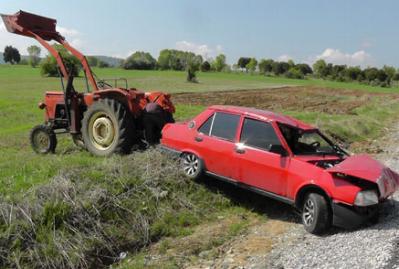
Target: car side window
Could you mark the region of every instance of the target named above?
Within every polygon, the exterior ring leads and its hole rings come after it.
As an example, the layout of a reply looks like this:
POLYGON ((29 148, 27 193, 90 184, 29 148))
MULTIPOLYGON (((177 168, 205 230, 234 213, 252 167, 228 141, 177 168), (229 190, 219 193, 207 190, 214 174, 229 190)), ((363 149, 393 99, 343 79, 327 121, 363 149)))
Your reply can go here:
POLYGON ((237 129, 240 119, 240 115, 231 114, 227 113, 220 112, 216 112, 214 116, 213 123, 210 130, 210 135, 213 136, 231 141, 233 141, 235 137, 237 129))
POLYGON ((272 144, 273 145, 281 145, 281 143, 275 132, 273 126, 269 123, 256 120, 248 118, 245 118, 241 133, 240 142, 246 145, 265 150, 269 151, 272 144))
POLYGON ((213 119, 215 115, 214 113, 213 115, 208 118, 202 125, 198 130, 200 132, 204 134, 208 135, 210 134, 210 130, 212 125, 213 119))

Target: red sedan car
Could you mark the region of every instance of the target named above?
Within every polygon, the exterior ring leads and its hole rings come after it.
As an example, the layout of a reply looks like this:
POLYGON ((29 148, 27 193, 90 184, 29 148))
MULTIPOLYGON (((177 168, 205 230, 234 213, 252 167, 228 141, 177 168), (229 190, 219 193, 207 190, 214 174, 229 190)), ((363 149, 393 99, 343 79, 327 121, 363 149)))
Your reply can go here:
POLYGON ((267 111, 250 108, 227 106, 211 106, 192 120, 182 123, 167 124, 163 129, 161 143, 163 148, 178 154, 182 160, 182 169, 189 178, 198 178, 204 173, 292 205, 300 210, 304 227, 309 232, 317 234, 323 233, 332 225, 344 227, 353 227, 369 219, 378 220, 378 206, 399 188, 399 175, 367 155, 359 155, 351 156, 321 133, 318 129, 293 118, 267 111))

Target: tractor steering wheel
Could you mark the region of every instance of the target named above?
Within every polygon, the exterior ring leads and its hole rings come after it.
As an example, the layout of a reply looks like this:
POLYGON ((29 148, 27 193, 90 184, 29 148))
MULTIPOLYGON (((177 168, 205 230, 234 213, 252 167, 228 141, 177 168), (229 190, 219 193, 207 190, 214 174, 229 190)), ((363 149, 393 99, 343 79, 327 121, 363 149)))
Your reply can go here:
POLYGON ((97 82, 98 87, 102 89, 112 89, 113 87, 113 86, 109 84, 102 80, 101 80, 97 82))

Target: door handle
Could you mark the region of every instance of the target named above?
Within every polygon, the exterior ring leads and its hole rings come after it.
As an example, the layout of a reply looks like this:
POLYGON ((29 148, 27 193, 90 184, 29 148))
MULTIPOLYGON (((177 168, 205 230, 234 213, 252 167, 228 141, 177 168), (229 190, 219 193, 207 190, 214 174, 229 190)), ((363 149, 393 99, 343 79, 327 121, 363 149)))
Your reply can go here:
POLYGON ((240 148, 236 147, 235 149, 236 153, 243 154, 245 153, 245 149, 244 148, 240 148))
POLYGON ((204 141, 203 140, 203 138, 201 137, 195 137, 195 141, 200 142, 204 141))

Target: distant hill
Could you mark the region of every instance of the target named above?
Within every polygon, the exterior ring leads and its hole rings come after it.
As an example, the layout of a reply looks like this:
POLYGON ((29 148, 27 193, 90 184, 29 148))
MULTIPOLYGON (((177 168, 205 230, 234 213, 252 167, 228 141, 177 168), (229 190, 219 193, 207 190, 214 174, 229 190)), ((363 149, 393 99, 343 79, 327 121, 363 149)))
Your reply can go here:
POLYGON ((95 57, 102 61, 103 61, 107 63, 111 66, 115 67, 120 65, 123 60, 124 59, 114 57, 98 55, 93 55, 93 57, 95 57))
POLYGON ((2 51, 1 53, 0 51, 0 64, 4 64, 3 55, 2 51))

